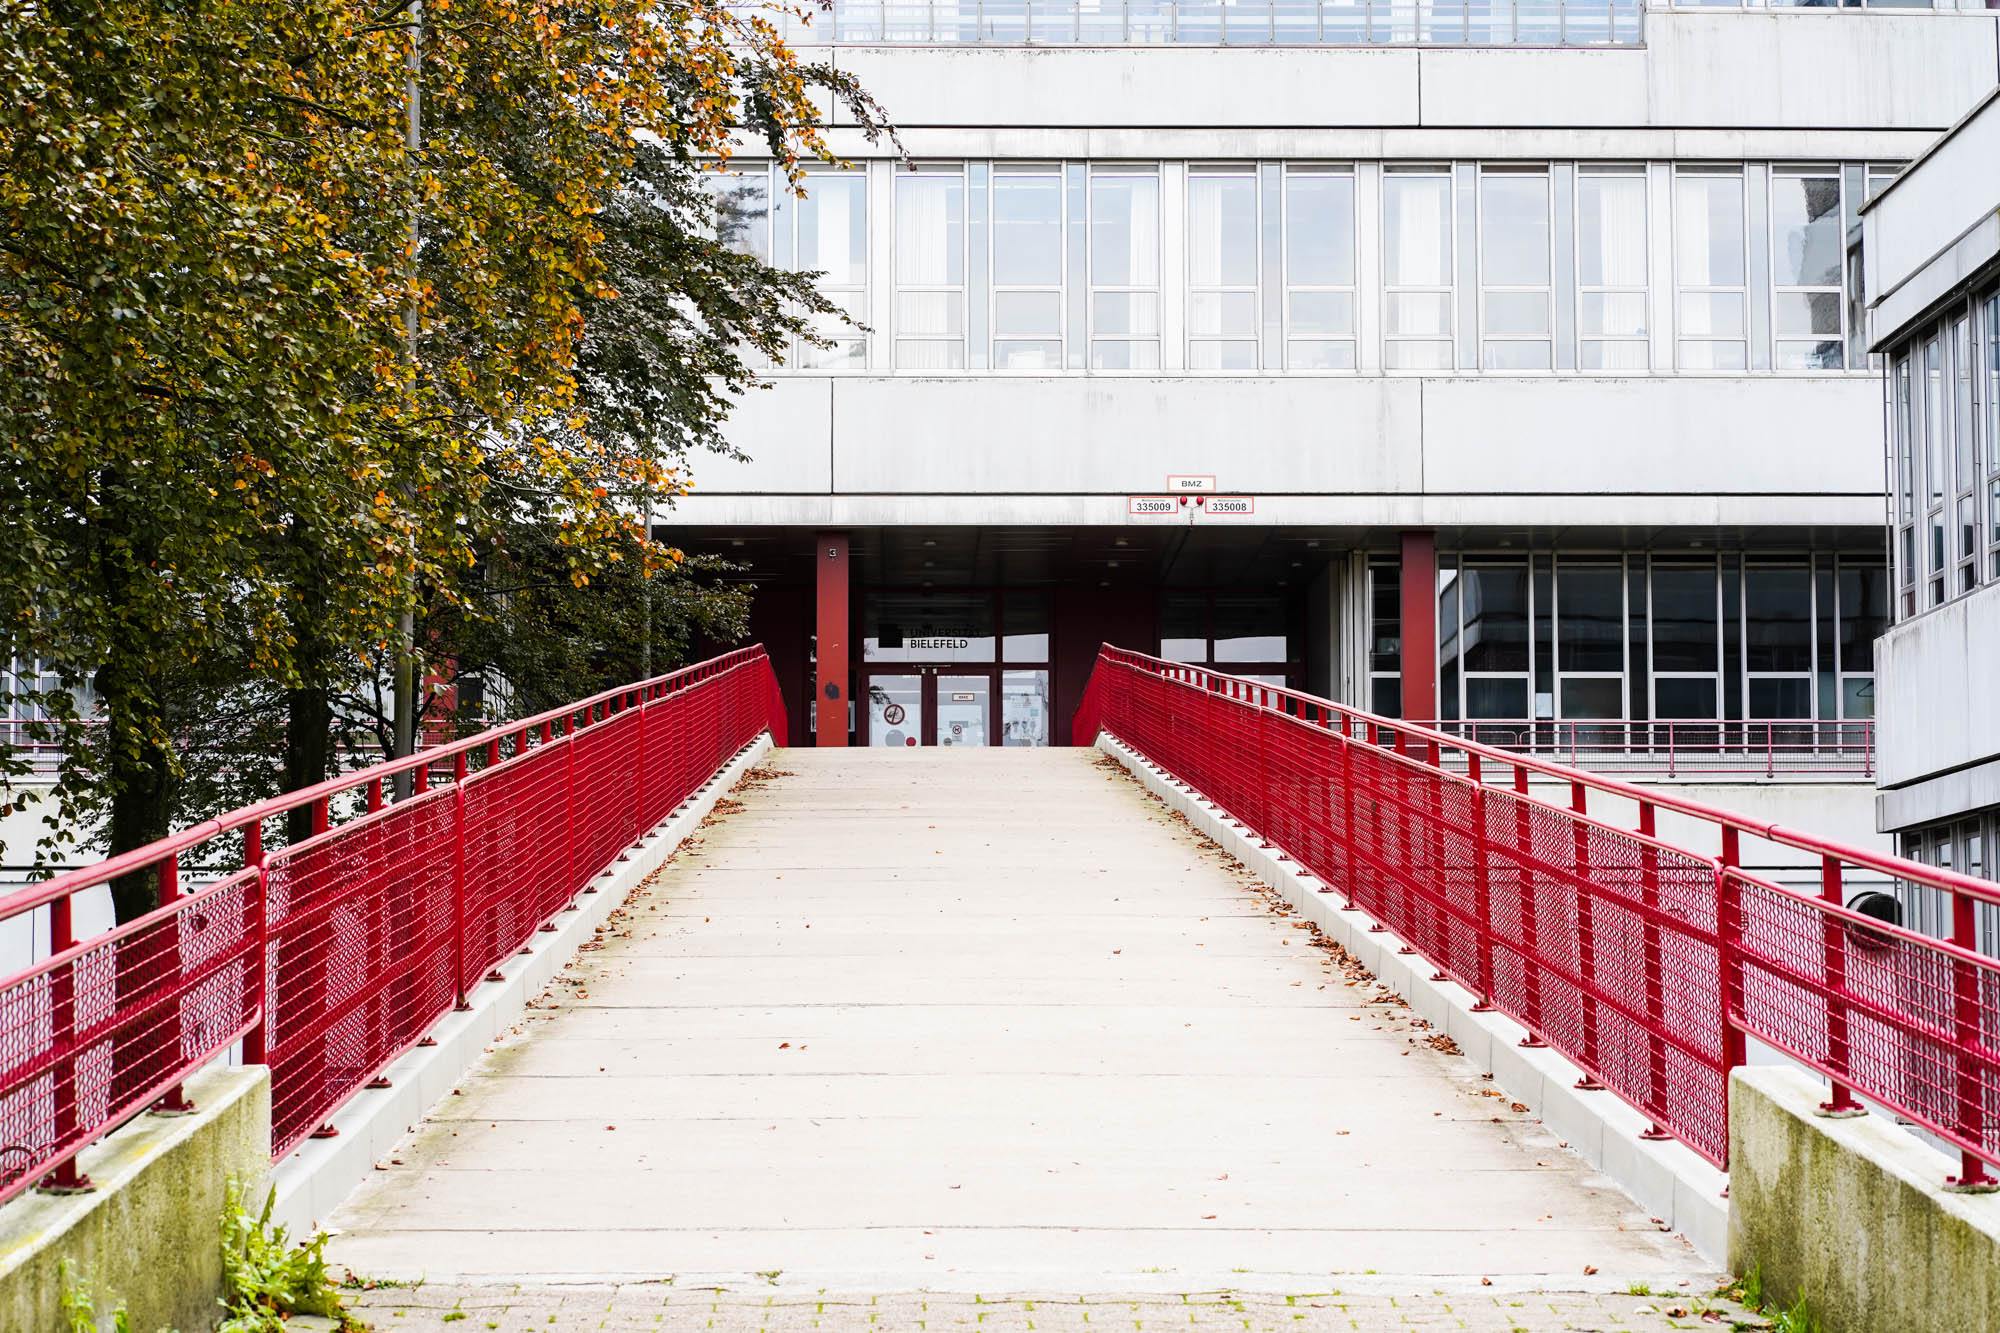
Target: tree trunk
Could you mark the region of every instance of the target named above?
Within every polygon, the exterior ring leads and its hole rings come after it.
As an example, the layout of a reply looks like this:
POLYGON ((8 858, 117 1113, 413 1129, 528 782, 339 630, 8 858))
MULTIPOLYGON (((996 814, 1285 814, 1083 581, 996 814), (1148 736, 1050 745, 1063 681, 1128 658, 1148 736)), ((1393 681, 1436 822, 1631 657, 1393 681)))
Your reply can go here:
MULTIPOLYGON (((128 678, 127 669, 114 661, 100 669, 94 682, 105 721, 104 756, 105 785, 108 791, 107 854, 114 857, 162 838, 170 832, 173 794, 172 758, 167 738, 167 722, 156 694, 128 678)), ((159 867, 150 865, 117 878, 111 886, 116 921, 123 924, 159 906, 159 867)))
MULTIPOLYGON (((284 765, 280 790, 289 793, 323 782, 330 774, 332 763, 332 710, 329 691, 321 679, 286 692, 287 711, 284 765)), ((296 844, 312 833, 312 812, 309 805, 287 811, 287 842, 296 844)))

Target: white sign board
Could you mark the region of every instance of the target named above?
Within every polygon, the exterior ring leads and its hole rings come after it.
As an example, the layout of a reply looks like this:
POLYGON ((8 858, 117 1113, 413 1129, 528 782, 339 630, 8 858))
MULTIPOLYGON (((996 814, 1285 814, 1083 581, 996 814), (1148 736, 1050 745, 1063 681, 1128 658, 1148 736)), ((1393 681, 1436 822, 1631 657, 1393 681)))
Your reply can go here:
POLYGON ((1167 488, 1169 492, 1177 494, 1186 493, 1207 493, 1216 491, 1216 478, 1212 475, 1177 474, 1167 477, 1167 488))

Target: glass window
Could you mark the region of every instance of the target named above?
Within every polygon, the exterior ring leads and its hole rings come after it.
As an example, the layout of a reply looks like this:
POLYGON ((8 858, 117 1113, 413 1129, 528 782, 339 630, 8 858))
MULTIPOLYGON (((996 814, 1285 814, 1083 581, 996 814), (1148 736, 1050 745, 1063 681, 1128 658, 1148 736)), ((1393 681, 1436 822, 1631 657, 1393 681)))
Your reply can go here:
POLYGON ((1809 571, 1804 567, 1771 568, 1751 566, 1745 570, 1745 668, 1750 672, 1809 672, 1812 667, 1811 621, 1812 597, 1809 571))
POLYGON ((1985 425, 1987 489, 1987 540, 1990 551, 1988 576, 2000 581, 2000 294, 1995 294, 1984 303, 1984 378, 1983 391, 1986 406, 1985 425))
POLYGON ((1556 653, 1560 672, 1622 672, 1625 664, 1624 577, 1618 565, 1590 566, 1561 562, 1556 577, 1556 653))
POLYGON ((1161 657, 1176 661, 1202 663, 1208 660, 1207 597, 1199 593, 1167 593, 1162 596, 1161 613, 1161 657))
POLYGON ((1623 717, 1623 678, 1565 677, 1561 683, 1561 717, 1566 720, 1617 720, 1623 717))
POLYGON ((1872 674, 1874 642, 1886 629, 1888 607, 1886 571, 1879 565, 1854 564, 1843 560, 1838 577, 1839 669, 1844 674, 1872 674))
POLYGON ((1664 677, 1655 681, 1655 716, 1663 721, 1713 719, 1717 717, 1717 683, 1714 678, 1664 677))
POLYGON ((902 369, 956 369, 965 366, 965 183, 962 169, 954 165, 897 172, 895 184, 895 364, 902 369))
POLYGON ((819 348, 801 341, 796 353, 799 366, 810 368, 860 368, 866 363, 866 335, 854 326, 867 320, 866 265, 867 256, 866 169, 841 171, 811 171, 805 177, 805 194, 792 212, 796 220, 796 270, 819 273, 818 288, 854 322, 832 314, 813 317, 812 331, 832 344, 819 348))
POLYGON ((1054 370, 1062 367, 1064 347, 1060 308, 1064 274, 1062 238, 1062 185, 1060 173, 1052 168, 995 168, 991 187, 994 368, 1006 370, 1054 370))
POLYGON ((1090 178, 1090 366, 1095 369, 1139 370, 1159 368, 1159 184, 1157 172, 1120 169, 1092 170, 1090 178))
POLYGON ((1740 169, 1681 168, 1675 176, 1675 245, 1678 312, 1679 365, 1686 370, 1744 370, 1747 366, 1747 313, 1744 179, 1740 169))
POLYGON ((1284 180, 1285 217, 1284 222, 1286 305, 1285 313, 1286 363, 1292 369, 1319 370, 1352 369, 1356 366, 1356 311, 1354 239, 1354 176, 1347 170, 1288 168, 1284 180))
POLYGON ((1845 365, 1842 279, 1843 267, 1841 183, 1838 171, 1808 172, 1779 169, 1773 173, 1771 207, 1773 306, 1776 365, 1782 369, 1840 369, 1845 365))
POLYGON ((1968 592, 1979 582, 1978 487, 1980 475, 1974 396, 1976 365, 1973 340, 1973 320, 1967 315, 1951 322, 1951 377, 1953 386, 1952 427, 1952 492, 1955 497, 1950 558, 1957 570, 1951 586, 1954 593, 1968 592))
POLYGON ((1008 747, 1043 747, 1049 745, 1051 728, 1050 673, 1046 670, 1010 670, 1002 672, 1002 745, 1008 747))
POLYGON ((1050 606, 1047 594, 1035 592, 1010 592, 1003 593, 1003 658, 1009 662, 1047 662, 1050 657, 1050 606))
POLYGON ((1682 567, 1655 565, 1652 574, 1652 665, 1655 672, 1717 672, 1719 665, 1718 581, 1714 565, 1682 567))
POLYGON ((1285 599, 1280 594, 1216 593, 1213 600, 1213 620, 1214 660, 1218 663, 1281 663, 1291 659, 1285 599))
POLYGON ((1383 258, 1385 365, 1391 369, 1451 369, 1454 364, 1452 181, 1446 169, 1390 167, 1383 178, 1383 258))
POLYGON ((918 592, 870 592, 864 600, 864 662, 990 663, 996 659, 992 597, 984 593, 918 592))
POLYGON ((1579 367, 1588 370, 1642 370, 1649 366, 1647 182, 1642 168, 1581 168, 1577 183, 1578 307, 1579 367))
POLYGON ((1550 201, 1548 173, 1544 169, 1490 168, 1481 171, 1479 231, 1480 253, 1482 367, 1503 370, 1546 370, 1552 366, 1550 201))
POLYGON ((716 209, 715 235, 724 245, 769 262, 771 214, 768 165, 740 171, 733 170, 711 173, 704 179, 716 209))
POLYGON ((1259 224, 1257 178, 1250 168, 1226 170, 1195 169, 1189 174, 1187 234, 1189 287, 1187 321, 1189 368, 1251 370, 1258 367, 1258 324, 1259 224))
MULTIPOLYGON (((1468 672, 1525 672, 1529 670, 1529 610, 1528 571, 1525 565, 1495 565, 1466 562, 1460 581, 1463 668, 1468 672)), ((1527 716, 1525 711, 1507 716, 1527 716)))

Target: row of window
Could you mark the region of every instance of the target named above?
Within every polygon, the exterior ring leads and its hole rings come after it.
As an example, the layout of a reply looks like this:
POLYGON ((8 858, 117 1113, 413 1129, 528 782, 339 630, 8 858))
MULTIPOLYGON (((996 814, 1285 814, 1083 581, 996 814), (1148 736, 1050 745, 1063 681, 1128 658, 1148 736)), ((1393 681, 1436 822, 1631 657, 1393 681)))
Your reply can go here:
MULTIPOLYGON (((1637 45, 1642 39, 1643 0, 832 0, 830 16, 804 17, 780 6, 767 11, 794 43, 1062 45, 1182 44, 1187 45, 1637 45)), ((1983 9, 1986 0, 1671 0, 1676 7, 1767 8, 1983 9)))
MULTIPOLYGON (((1985 879, 1995 876, 1988 849, 2000 845, 2000 809, 1987 809, 1944 823, 1901 833, 1901 856, 1924 864, 1985 879)), ((1955 926, 1952 895, 1940 889, 1899 881, 1896 887, 1903 923, 1918 932, 1938 938, 1953 938, 1955 926)), ((1988 955, 2000 956, 2000 905, 1980 903, 1974 909, 1975 948, 1988 955)))
POLYGON ((1892 525, 1900 614, 1907 617, 1973 590, 1985 581, 2000 580, 2000 289, 1955 304, 1931 327, 1890 355, 1892 525))
POLYGON ((1060 371, 1656 371, 1836 370, 1866 366, 1856 264, 1846 263, 1860 205, 1892 172, 1862 164, 1359 163, 1133 164, 997 162, 872 165, 810 174, 804 198, 790 196, 769 166, 716 177, 724 236, 780 266, 821 273, 820 286, 863 330, 830 318, 820 329, 832 347, 799 346, 792 364, 817 369, 1060 371))
MULTIPOLYGON (((1718 555, 1440 555, 1438 578, 1439 709, 1441 720, 1862 720, 1873 716, 1873 643, 1888 616, 1886 571, 1880 559, 1823 553, 1792 558, 1718 555)), ((1371 565, 1370 711, 1400 717, 1401 627, 1399 570, 1392 564, 1371 565)))

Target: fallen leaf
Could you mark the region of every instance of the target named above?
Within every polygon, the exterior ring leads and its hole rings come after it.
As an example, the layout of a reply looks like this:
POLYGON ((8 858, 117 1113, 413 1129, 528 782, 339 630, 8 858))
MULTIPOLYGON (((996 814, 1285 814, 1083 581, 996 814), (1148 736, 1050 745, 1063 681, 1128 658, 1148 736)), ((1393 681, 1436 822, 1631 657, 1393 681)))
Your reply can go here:
POLYGON ((1599 1271, 1597 1267, 1592 1265, 1585 1265, 1582 1272, 1587 1276, 1594 1275, 1599 1271))

